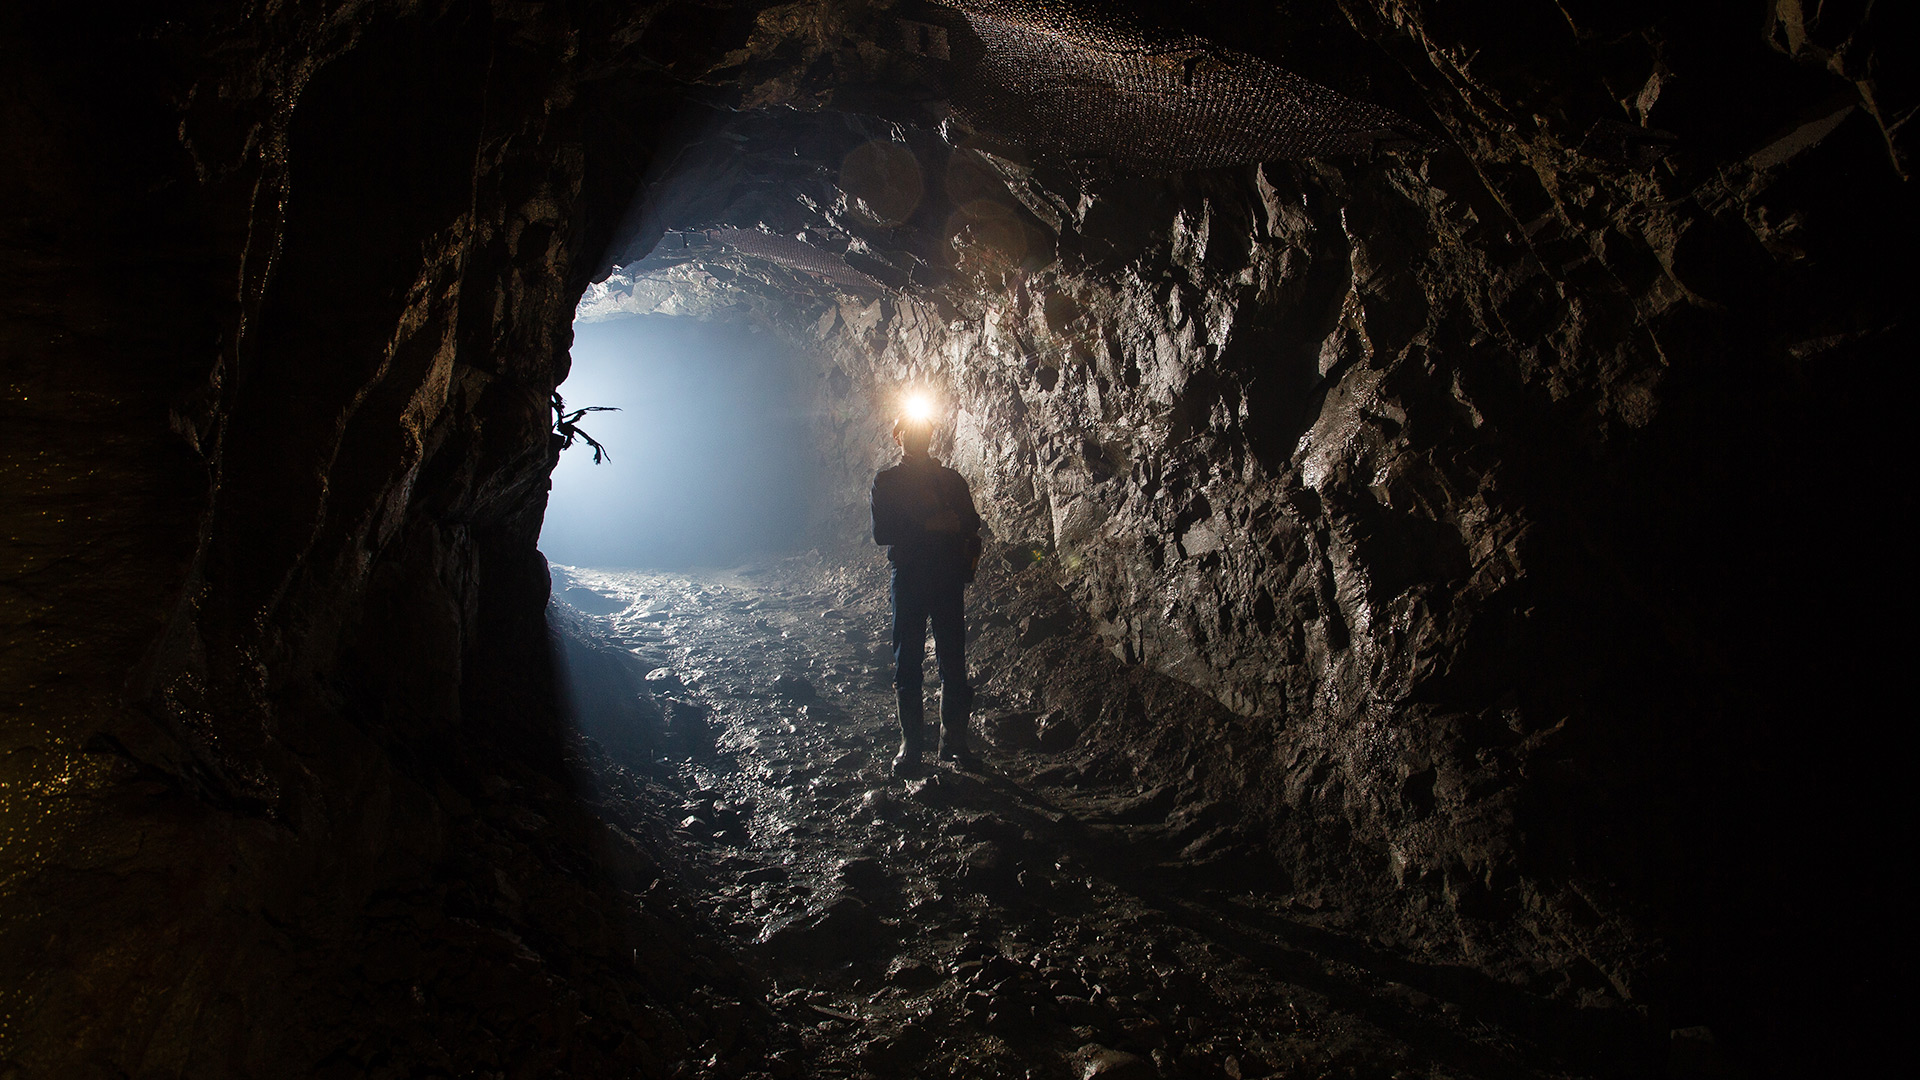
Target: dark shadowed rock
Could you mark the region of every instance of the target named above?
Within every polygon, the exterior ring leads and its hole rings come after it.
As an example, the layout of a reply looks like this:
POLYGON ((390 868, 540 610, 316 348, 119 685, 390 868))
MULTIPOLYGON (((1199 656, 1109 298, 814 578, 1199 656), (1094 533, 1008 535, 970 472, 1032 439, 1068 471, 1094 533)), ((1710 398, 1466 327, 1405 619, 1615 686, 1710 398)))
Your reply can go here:
POLYGON ((1246 954, 1320 986, 1337 1004, 1257 1011, 1277 1071, 1318 1072, 1301 1049, 1372 1039, 1354 1070, 1382 1065, 1381 986, 1418 983, 1456 1011, 1416 1009, 1425 1055, 1453 1072, 1711 1073, 1713 1055, 1785 1076, 1859 1072, 1901 1028, 1878 937, 1836 925, 1891 926, 1902 779, 1884 693, 1909 646, 1880 627, 1913 593, 1902 463, 1912 404, 1913 94, 1893 4, 1667 5, 1346 0, 1339 4, 472 4, 84 5, 25 0, 0 15, 0 279, 1 679, 8 724, 0 976, 11 995, 0 1060, 24 1075, 795 1075, 919 1061, 966 1076, 1035 1069, 1029 990, 1011 974, 936 1003, 997 1030, 930 1051, 874 1034, 803 1045, 755 1007, 725 934, 768 927, 773 960, 870 981, 907 931, 898 911, 807 891, 859 847, 842 830, 916 832, 884 868, 941 939, 1005 945, 1045 889, 1010 888, 1051 854, 1024 834, 945 833, 941 822, 985 810, 1081 857, 1061 891, 1098 915, 1049 948, 1113 967, 1128 1010, 1181 967, 1228 963, 1193 942, 1219 920, 1272 938, 1246 954), (811 498, 784 581, 743 603, 719 577, 672 595, 549 570, 537 547, 556 460, 579 434, 561 389, 575 317, 670 315, 755 326, 802 365, 811 498), (993 742, 1001 772, 945 773, 865 810, 878 714, 889 674, 866 497, 903 383, 942 397, 937 453, 971 481, 989 543, 969 599, 982 717, 1033 713, 993 742), (742 884, 717 863, 758 842, 786 844, 794 880, 742 884), (1127 923, 1124 868, 1166 885, 1182 925, 1127 923), (742 761, 766 752, 768 809, 737 800, 742 761), (705 680, 677 649, 717 639, 705 680), (1127 953, 1150 936, 1180 963, 1127 953))
POLYGON ((1150 1059, 1129 1052, 1110 1049, 1092 1043, 1076 1053, 1075 1060, 1080 1080, 1154 1080, 1159 1074, 1150 1059))
POLYGON ((1053 709, 1039 718, 1036 728, 1036 741, 1042 749, 1056 753, 1070 749, 1078 740, 1080 733, 1078 723, 1071 718, 1064 709, 1053 709))
POLYGON ((909 956, 899 956, 889 963, 886 974, 888 983, 911 990, 920 989, 939 983, 944 978, 938 969, 920 959, 909 956))
POLYGON ((1033 713, 1009 712, 993 714, 987 717, 982 725, 984 734, 989 743, 998 749, 1021 749, 1030 748, 1038 744, 1037 718, 1033 713))
POLYGON ((879 859, 870 857, 859 857, 843 861, 836 870, 838 878, 850 889, 857 893, 866 894, 882 889, 889 883, 887 870, 879 859))
POLYGON ((772 689, 774 693, 797 701, 809 701, 817 698, 818 694, 812 683, 802 676, 784 672, 772 681, 772 689))

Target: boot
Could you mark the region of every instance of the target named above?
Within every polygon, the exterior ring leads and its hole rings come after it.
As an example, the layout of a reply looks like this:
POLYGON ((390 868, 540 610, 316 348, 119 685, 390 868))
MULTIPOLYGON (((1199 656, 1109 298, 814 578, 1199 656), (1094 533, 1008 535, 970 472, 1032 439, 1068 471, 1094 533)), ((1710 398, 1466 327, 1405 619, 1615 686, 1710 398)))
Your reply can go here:
POLYGON ((942 686, 940 714, 941 725, 939 757, 968 767, 978 763, 969 746, 968 737, 971 697, 970 689, 962 685, 947 684, 942 686))
POLYGON ((922 689, 917 687, 910 690, 902 688, 897 690, 899 720, 901 731, 901 742, 891 766, 891 774, 897 777, 908 777, 916 775, 921 771, 921 758, 924 742, 924 701, 922 689))

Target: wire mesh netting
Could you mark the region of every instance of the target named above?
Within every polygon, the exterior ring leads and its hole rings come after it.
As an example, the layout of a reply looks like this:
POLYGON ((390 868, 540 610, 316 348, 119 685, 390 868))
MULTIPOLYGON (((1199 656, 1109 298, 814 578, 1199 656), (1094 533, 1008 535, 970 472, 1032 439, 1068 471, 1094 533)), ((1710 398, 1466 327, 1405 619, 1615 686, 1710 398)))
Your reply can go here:
MULTIPOLYGON (((1433 145, 1425 131, 1390 110, 1350 98, 1263 60, 1191 34, 1157 30, 1075 0, 906 0, 893 19, 897 39, 880 43, 909 58, 938 102, 984 140, 963 145, 987 148, 1002 163, 1009 142, 1023 155, 1065 163, 1074 171, 1160 173, 1331 155, 1365 155, 1390 146, 1433 145)), ((894 234, 940 227, 910 218, 929 212, 946 225, 933 246, 964 268, 971 252, 990 262, 1018 263, 1029 248, 1052 248, 1037 232, 1060 228, 1052 206, 997 165, 968 171, 957 154, 931 182, 923 173, 940 162, 898 140, 876 133, 845 153, 834 181, 856 213, 840 221, 803 197, 812 214, 798 221, 773 198, 769 202, 690 199, 708 227, 675 232, 635 268, 642 275, 691 261, 763 276, 766 271, 870 296, 941 277, 938 267, 915 279, 927 256, 894 234), (859 238, 862 223, 882 226, 880 241, 859 238), (930 190, 951 204, 928 212, 930 190), (1031 229, 1022 223, 1016 201, 1034 215, 1031 229), (720 223, 756 221, 750 229, 720 223), (741 258, 763 269, 744 269, 741 258)), ((708 165, 716 177, 749 177, 757 192, 782 175, 783 165, 766 154, 770 129, 736 139, 760 150, 708 165)), ((837 155, 845 143, 829 131, 823 141, 837 155)))
POLYGON ((1419 128, 1389 110, 1350 99, 1271 64, 1194 36, 1159 35, 1117 22, 1094 20, 1065 0, 951 0, 940 8, 922 8, 930 22, 903 20, 903 43, 960 118, 974 127, 1006 136, 1044 154, 1135 169, 1168 170, 1215 167, 1265 160, 1368 153, 1387 145, 1423 141, 1419 128))

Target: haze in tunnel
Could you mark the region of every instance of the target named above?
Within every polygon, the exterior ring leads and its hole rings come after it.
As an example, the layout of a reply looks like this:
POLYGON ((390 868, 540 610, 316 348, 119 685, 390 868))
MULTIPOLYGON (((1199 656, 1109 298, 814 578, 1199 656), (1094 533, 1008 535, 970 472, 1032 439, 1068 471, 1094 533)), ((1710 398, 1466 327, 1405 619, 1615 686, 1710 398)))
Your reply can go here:
POLYGON ((556 470, 539 546, 551 561, 580 566, 661 568, 729 565, 758 553, 792 550, 803 541, 812 481, 796 366, 772 337, 740 327, 654 315, 576 324, 570 375, 559 389, 570 409, 606 405, 620 411, 587 413, 579 426, 605 446, 611 457, 596 465, 591 448, 581 441, 563 453, 556 470))

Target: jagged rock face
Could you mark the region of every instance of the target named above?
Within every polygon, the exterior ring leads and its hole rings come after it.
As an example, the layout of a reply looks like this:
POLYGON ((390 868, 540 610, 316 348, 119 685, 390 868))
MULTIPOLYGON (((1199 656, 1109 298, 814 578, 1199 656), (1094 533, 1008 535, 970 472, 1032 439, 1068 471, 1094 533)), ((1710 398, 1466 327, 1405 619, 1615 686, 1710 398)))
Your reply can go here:
MULTIPOLYGON (((4 1061, 27 1071, 247 1075, 394 1061, 458 1070, 660 1070, 701 1038, 668 1004, 730 977, 723 962, 694 956, 644 853, 589 822, 567 790, 546 665, 544 569, 533 546, 554 451, 549 409, 575 301, 618 249, 644 254, 664 230, 770 230, 821 253, 665 253, 683 311, 752 310, 819 345, 823 462, 843 492, 820 527, 855 540, 892 390, 911 377, 941 386, 958 417, 951 446, 1003 544, 1047 558, 1118 655, 1206 688, 1242 720, 1187 732, 1179 714, 1133 718, 1201 749, 1186 780, 1263 814, 1305 889, 1334 888, 1398 935, 1456 939, 1467 962, 1602 973, 1593 990, 1645 1003, 1676 983, 1707 996, 1743 979, 1733 941, 1774 914, 1804 920, 1820 882, 1872 846, 1870 830, 1801 871, 1760 855, 1881 808, 1835 795, 1879 776, 1798 717, 1867 707, 1790 670, 1869 688, 1893 646, 1781 632, 1863 625, 1874 587, 1837 590, 1816 564, 1846 520, 1849 570, 1890 566, 1891 501, 1860 462, 1889 462, 1896 364, 1913 337, 1891 267, 1915 225, 1897 126, 1912 97, 1880 55, 1874 15, 1843 23, 1780 0, 1761 37, 1746 17, 1558 4, 1474 17, 1365 2, 1219 27, 1228 10, 1183 12, 1188 26, 1427 126, 1444 148, 1365 162, 1267 163, 1157 179, 1080 175, 980 133, 950 145, 915 95, 879 93, 913 68, 874 42, 878 4, 608 12, 420 4, 131 17, 103 41, 77 10, 39 3, 0 17, 9 70, 6 258, 8 593, 8 699, 4 1061), (688 88, 725 107, 840 105, 783 148, 771 134, 710 159, 729 179, 628 222, 627 207, 688 88), (558 1005, 505 1026, 420 1033, 425 1015, 477 1017, 532 996, 558 1005), (1790 787, 1823 812, 1764 811, 1766 793, 1790 787), (903 151, 923 178, 917 201, 895 205, 903 151), (575 1038, 573 1007, 603 1023, 575 1038), (424 933, 433 956, 395 954, 424 933)), ((1766 954, 1792 964, 1831 943, 1815 933, 1766 954)))
POLYGON ((563 373, 572 307, 619 223, 676 95, 669 82, 684 24, 649 36, 650 11, 596 14, 419 3, 99 15, 34 3, 0 16, 6 62, 6 328, 7 626, 7 686, 3 1067, 33 1075, 278 1075, 374 1069, 663 1071, 699 1040, 667 1004, 729 979, 693 940, 686 919, 646 853, 582 812, 562 762, 574 752, 552 706, 544 616, 547 568, 533 547, 555 454, 549 394, 563 373))
POLYGON ((1156 179, 1090 178, 982 141, 965 146, 834 123, 780 143, 744 124, 723 159, 657 185, 704 193, 682 224, 799 236, 903 294, 853 291, 764 244, 707 255, 662 245, 689 308, 755 312, 820 345, 822 458, 842 493, 821 528, 848 543, 862 538, 866 479, 886 457, 885 417, 907 385, 936 388, 954 417, 946 452, 974 482, 997 540, 1051 562, 1116 654, 1206 689, 1247 719, 1229 732, 1187 715, 1150 715, 1089 754, 1132 753, 1142 771, 1166 773, 1144 731, 1187 726, 1205 753, 1186 779, 1262 810, 1303 887, 1375 897, 1388 936, 1453 941, 1473 964, 1601 973, 1591 992, 1656 1008, 1698 973, 1672 977, 1673 965, 1718 965, 1721 992, 1741 982, 1731 943, 1795 901, 1792 875, 1733 886, 1780 817, 1768 807, 1807 744, 1782 732, 1818 691, 1780 686, 1779 618, 1819 609, 1825 587, 1791 584, 1815 537, 1776 509, 1845 470, 1845 457, 1801 439, 1803 416, 1876 415, 1866 396, 1807 397, 1814 370, 1887 365, 1910 332, 1887 267, 1914 225, 1901 144, 1886 135, 1888 77, 1867 24, 1823 27, 1831 46, 1804 45, 1797 7, 1777 7, 1767 35, 1705 15, 1642 20, 1616 9, 1449 18, 1347 6, 1349 76, 1444 136, 1450 147, 1367 162, 1273 163, 1156 179), (913 182, 876 189, 870 169, 796 175, 794 203, 755 196, 732 208, 698 177, 726 175, 765 144, 760 187, 797 140, 810 162, 851 162, 879 141, 913 182), (903 189, 907 210, 873 209, 903 189))
MULTIPOLYGON (((1495 914, 1534 933, 1502 947, 1553 968, 1584 958, 1607 974, 1616 993, 1636 995, 1648 927, 1614 916, 1627 902, 1596 873, 1571 881, 1520 842, 1528 773, 1619 714, 1582 696, 1633 658, 1558 638, 1567 608, 1597 617, 1588 572, 1562 593, 1540 582, 1579 540, 1541 520, 1590 511, 1590 491, 1545 491, 1524 447, 1576 409, 1590 438, 1631 438, 1654 421, 1662 361, 1644 321, 1559 314, 1562 345, 1521 340, 1509 329, 1532 305, 1545 270, 1520 257, 1500 266, 1462 240, 1465 207, 1403 164, 1346 169, 1269 166, 1178 182, 1116 181, 1083 192, 1078 244, 1098 254, 1015 279, 1007 293, 949 320, 932 305, 843 304, 833 318, 829 351, 854 402, 886 402, 900 380, 936 385, 956 410, 951 456, 984 489, 995 536, 1052 561, 1116 654, 1204 688, 1248 718, 1244 730, 1195 738, 1216 748, 1189 778, 1258 807, 1287 837, 1283 859, 1302 887, 1343 895, 1401 889, 1396 905, 1431 903, 1434 922, 1474 950, 1469 920, 1495 914), (1606 914, 1589 928, 1567 925, 1565 904, 1599 905, 1606 914)), ((1618 799, 1623 778, 1599 762, 1574 799, 1618 799)), ((835 456, 856 462, 871 456, 871 427, 853 429, 835 456)), ((1530 821, 1533 843, 1549 846, 1567 822, 1550 813, 1530 821)), ((1201 724, 1203 717, 1154 715, 1150 725, 1201 724)), ((1579 454, 1545 439, 1534 454, 1579 454)))

